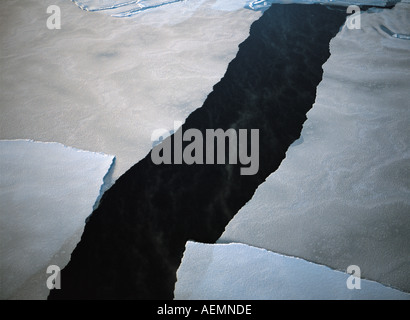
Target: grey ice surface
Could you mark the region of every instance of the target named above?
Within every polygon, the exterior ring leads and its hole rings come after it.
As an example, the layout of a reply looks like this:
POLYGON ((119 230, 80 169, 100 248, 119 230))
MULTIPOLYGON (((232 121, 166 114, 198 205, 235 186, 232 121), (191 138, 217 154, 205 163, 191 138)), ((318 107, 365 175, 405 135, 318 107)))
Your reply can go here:
POLYGON ((410 299, 410 295, 372 281, 358 279, 347 273, 333 270, 327 267, 309 262, 298 258, 286 256, 242 244, 207 244, 188 242, 186 248, 182 262, 177 274, 178 279, 175 289, 175 299, 210 300, 251 300, 258 299, 262 300, 287 299, 327 299, 332 300, 341 299, 345 300, 366 299, 410 299))
POLYGON ((248 37, 250 25, 260 17, 262 13, 240 8, 233 11, 224 11, 213 8, 214 0, 187 1, 147 11, 129 18, 114 18, 104 12, 90 12, 81 10, 69 0, 58 2, 61 12, 61 30, 49 30, 45 24, 49 16, 45 11, 51 3, 47 0, 14 1, 9 0, 2 3, 0 14, 0 75, 0 113, 0 139, 32 139, 38 141, 54 141, 80 149, 116 155, 113 177, 114 181, 133 165, 145 157, 152 147, 151 135, 156 129, 172 130, 175 121, 184 121, 190 113, 201 106, 214 85, 224 74, 229 63, 235 56, 238 50, 238 45, 248 37))
POLYGON ((47 298, 48 292, 46 285, 46 270, 49 265, 58 265, 61 269, 68 262, 71 252, 79 240, 87 217, 92 211, 94 203, 99 195, 103 179, 113 163, 113 156, 74 149, 55 143, 45 143, 23 140, 16 141, 0 141, 0 287, 0 299, 26 298, 35 299, 47 298))
POLYGON ((408 4, 401 3, 391 10, 379 10, 361 14, 361 30, 350 30, 345 26, 330 44, 331 56, 324 66, 324 77, 318 88, 316 102, 308 115, 302 133, 302 138, 291 146, 281 166, 257 190, 254 196, 229 223, 218 243, 238 242, 301 258, 343 271, 350 265, 360 265, 363 277, 409 292, 410 286, 410 118, 410 42, 392 37, 383 30, 382 25, 398 34, 408 34, 410 29, 410 8, 408 4))

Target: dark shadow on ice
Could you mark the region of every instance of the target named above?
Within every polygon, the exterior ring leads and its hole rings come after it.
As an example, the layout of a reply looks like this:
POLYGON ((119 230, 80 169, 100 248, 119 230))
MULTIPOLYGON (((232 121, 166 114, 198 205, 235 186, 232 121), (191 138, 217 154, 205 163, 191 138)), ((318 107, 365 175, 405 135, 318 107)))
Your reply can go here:
POLYGON ((292 143, 290 146, 290 147, 294 147, 300 145, 304 142, 303 136, 300 136, 300 138, 292 143))
MULTIPOLYGON (((103 195, 114 183, 113 175, 114 169, 116 162, 116 158, 114 157, 110 166, 108 170, 103 179, 103 182, 100 188, 100 191, 98 196, 93 206, 93 210, 96 210, 98 207, 101 199, 103 195)), ((90 216, 86 218, 86 224, 88 221, 90 216)))

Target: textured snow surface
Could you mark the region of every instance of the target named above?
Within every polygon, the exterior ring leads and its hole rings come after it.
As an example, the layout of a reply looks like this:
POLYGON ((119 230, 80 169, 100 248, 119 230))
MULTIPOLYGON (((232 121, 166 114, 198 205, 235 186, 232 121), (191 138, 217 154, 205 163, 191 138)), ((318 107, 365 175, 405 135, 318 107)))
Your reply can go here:
POLYGON ((116 155, 113 177, 117 178, 146 155, 152 147, 151 134, 159 129, 173 130, 174 121, 184 121, 190 113, 201 106, 213 87, 225 73, 228 63, 236 56, 238 45, 248 37, 251 23, 260 17, 262 13, 243 9, 232 11, 213 10, 214 0, 181 3, 184 9, 171 5, 147 11, 127 19, 117 19, 105 14, 81 10, 70 1, 29 0, 21 1, 4 0, 0 12, 0 45, 1 49, 0 64, 0 109, 0 139, 32 139, 38 141, 56 141, 76 148, 116 155), (61 9, 61 30, 48 30, 46 26, 48 15, 45 10, 52 4, 58 4, 61 9))
POLYGON ((393 37, 384 31, 381 25, 398 34, 408 34, 410 29, 410 5, 398 4, 393 10, 375 10, 371 13, 362 13, 362 30, 349 30, 345 28, 330 42, 331 56, 324 66, 324 78, 318 88, 316 103, 309 113, 300 139, 288 150, 286 158, 278 169, 259 187, 251 201, 247 203, 227 226, 219 242, 239 242, 302 258, 342 270, 353 264, 360 266, 364 277, 410 292, 410 129, 409 125, 410 111, 410 41, 393 37))
POLYGON ((177 274, 178 279, 175 289, 175 299, 237 299, 241 300, 266 299, 410 299, 410 295, 384 286, 376 282, 365 280, 360 281, 360 289, 349 290, 346 283, 351 275, 338 271, 332 270, 324 266, 308 262, 298 258, 286 256, 242 244, 217 244, 217 245, 188 242, 186 248, 182 263, 177 274))
POLYGON ((48 291, 46 287, 46 268, 53 263, 63 268, 68 261, 72 250, 78 241, 87 218, 91 213, 105 176, 110 168, 114 158, 108 155, 88 152, 66 147, 57 143, 42 143, 24 140, 0 141, 0 245, 0 299, 19 298, 46 298, 48 291))
MULTIPOLYGON (((168 10, 179 10, 182 15, 186 14, 199 6, 205 0, 70 0, 85 11, 102 12, 109 14, 115 17, 128 17, 139 14, 148 10, 158 9, 164 7, 168 10)), ((247 8, 253 10, 263 10, 267 8, 273 3, 278 3, 287 4, 291 3, 310 4, 316 3, 347 6, 352 4, 361 5, 373 5, 382 6, 386 5, 387 0, 217 0, 211 8, 221 10, 235 10, 243 8, 247 8)))
MULTIPOLYGON (((126 19, 113 19, 110 15, 125 12, 126 6, 104 10, 108 15, 81 11, 69 1, 26 0, 22 1, 5 0, 0 11, 0 74, 1 96, 0 139, 28 138, 45 141, 56 141, 78 148, 118 155, 114 179, 145 156, 152 146, 151 133, 158 128, 173 129, 174 120, 183 120, 202 103, 237 52, 237 47, 248 35, 250 25, 261 13, 241 9, 251 1, 197 0, 178 1, 165 6, 159 4, 166 1, 144 1, 155 6, 155 10, 146 10, 126 19), (56 3, 62 8, 62 30, 47 30, 46 7, 56 3)), ((325 79, 318 88, 318 98, 299 140, 290 149, 281 167, 259 188, 254 197, 228 226, 220 242, 241 242, 317 262, 341 270, 352 264, 360 265, 364 276, 410 292, 409 141, 409 47, 410 21, 409 6, 401 4, 394 9, 362 14, 362 30, 343 30, 331 43, 332 56, 324 66, 325 79)), ((30 141, 0 141, 0 215, 1 221, 0 298, 46 298, 45 269, 50 264, 65 265, 82 232, 84 220, 91 212, 105 175, 111 166, 113 157, 65 147, 55 143, 37 143, 30 141)), ((220 245, 198 249, 198 256, 187 249, 180 271, 184 270, 187 283, 177 284, 178 297, 194 297, 188 283, 217 260, 219 247, 227 257, 246 249, 220 245), (202 261, 199 252, 208 258, 202 261), (191 256, 201 262, 189 261, 191 256)), ((226 266, 219 264, 215 271, 222 280, 221 270, 235 271, 234 260, 221 260, 226 266)), ((271 253, 258 250, 260 266, 268 266, 271 253)), ((261 285, 252 291, 260 297, 268 297, 272 290, 261 285)), ((208 278, 195 292, 197 296, 206 294, 212 279, 208 278)), ((251 281, 246 276, 242 286, 254 287, 262 281, 256 277, 251 281)), ((262 1, 252 1, 255 10, 264 9, 262 1)), ((135 1, 128 1, 128 9, 139 4, 135 1)), ((97 9, 87 0, 88 10, 97 9)), ((125 1, 111 1, 111 6, 125 1)))
POLYGON ((164 7, 168 10, 176 9, 179 10, 182 15, 189 14, 206 0, 127 0, 70 0, 83 10, 96 12, 97 11, 107 13, 114 17, 130 17, 148 10, 158 9, 164 7), (173 4, 175 6, 168 7, 173 4))

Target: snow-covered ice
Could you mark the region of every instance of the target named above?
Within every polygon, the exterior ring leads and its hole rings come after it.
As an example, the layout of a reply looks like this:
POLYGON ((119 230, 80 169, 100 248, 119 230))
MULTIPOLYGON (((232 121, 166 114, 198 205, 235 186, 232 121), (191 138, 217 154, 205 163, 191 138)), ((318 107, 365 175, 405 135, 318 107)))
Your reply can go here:
POLYGON ((134 164, 146 156, 152 147, 151 133, 160 128, 173 129, 174 121, 184 121, 190 113, 201 106, 213 87, 225 73, 228 63, 236 56, 238 45, 248 37, 250 25, 261 16, 260 12, 243 9, 227 11, 213 9, 214 0, 194 0, 148 10, 129 18, 114 18, 102 12, 88 12, 80 9, 69 0, 31 0, 19 1, 7 0, 2 2, 0 13, 0 75, 0 109, 0 139, 32 139, 38 141, 56 141, 76 148, 116 155, 116 161, 113 176, 115 180, 134 164), (61 30, 47 30, 46 22, 50 15, 45 12, 50 4, 58 5, 61 9, 61 30))
MULTIPOLYGON (((235 57, 239 44, 248 36, 251 23, 260 17, 260 13, 247 10, 223 11, 212 8, 214 1, 201 0, 156 8, 126 19, 117 19, 106 14, 81 10, 68 0, 29 0, 21 1, 5 0, 0 11, 0 51, 0 109, 0 139, 32 139, 38 141, 54 141, 80 149, 116 155, 116 163, 111 173, 114 180, 146 155, 152 147, 151 134, 159 128, 173 128, 174 121, 183 120, 194 110, 201 106, 207 95, 223 75, 228 64, 235 57), (49 5, 57 5, 61 8, 62 30, 48 30, 46 22, 49 17, 46 11, 49 5)), ((52 262, 63 268, 81 235, 84 220, 91 212, 102 182, 103 172, 107 170, 112 158, 105 158, 100 154, 78 152, 56 145, 22 142, 2 142, 1 177, 2 230, 1 277, 1 298, 45 298, 49 292, 44 285, 46 275, 43 269, 52 262), (12 157, 21 158, 25 166, 30 159, 32 167, 23 170, 13 167, 12 157), (56 170, 57 163, 50 167, 53 156, 56 160, 73 159, 69 164, 61 162, 65 170, 56 170), (49 219, 51 214, 58 214, 59 220, 49 219), (17 144, 29 145, 22 148, 16 147, 17 144), (73 167, 79 167, 74 174, 73 167)))
POLYGON ((353 283, 357 285, 356 279, 352 280, 351 275, 343 272, 333 270, 327 267, 309 262, 298 258, 281 255, 276 253, 242 244, 207 244, 188 242, 186 248, 182 262, 177 274, 177 281, 174 294, 176 300, 186 299, 199 300, 205 299, 220 300, 291 299, 410 299, 410 295, 382 285, 376 282, 365 280, 360 280, 360 289, 348 289, 347 283, 353 283))
POLYGON ((246 1, 246 7, 253 10, 264 10, 269 7, 272 3, 287 4, 291 3, 306 4, 317 4, 336 5, 340 6, 359 5, 379 6, 383 7, 387 4, 393 4, 401 0, 340 0, 252 0, 250 1, 246 1))
POLYGON ((257 190, 253 198, 245 205, 228 225, 219 242, 239 242, 302 258, 341 270, 352 264, 360 266, 364 277, 410 292, 410 141, 409 110, 410 92, 410 41, 394 37, 385 32, 382 26, 397 34, 408 34, 410 29, 410 8, 408 4, 401 3, 391 10, 372 10, 361 15, 362 30, 349 30, 345 27, 330 43, 331 56, 324 66, 324 78, 318 88, 316 103, 310 111, 302 132, 302 138, 291 146, 281 166, 257 190))
MULTIPOLYGON (((187 8, 189 10, 196 7, 201 4, 204 0, 71 0, 80 8, 87 11, 99 12, 103 12, 115 17, 128 17, 139 14, 145 11, 157 9, 166 6, 166 10, 173 10, 169 7, 177 8, 180 12, 186 13, 187 8)), ((398 0, 312 0, 216 0, 212 7, 213 9, 230 11, 245 8, 253 10, 264 10, 274 3, 285 4, 293 3, 304 4, 313 4, 318 3, 330 5, 340 5, 345 6, 352 5, 368 5, 385 6, 388 2, 393 3, 400 1, 398 0)))
POLYGON ((174 9, 169 5, 173 5, 184 15, 189 11, 191 12, 204 2, 206 0, 70 0, 80 8, 86 11, 97 12, 103 12, 115 17, 121 18, 134 16, 148 10, 158 9, 166 6, 167 11, 174 9))
MULTIPOLYGON (((241 9, 246 6, 255 10, 264 9, 272 2, 207 0, 159 1, 75 0, 85 10, 80 10, 68 0, 4 0, 0 13, 0 88, 0 139, 29 139, 60 142, 80 149, 117 155, 117 159, 113 174, 114 180, 146 155, 152 146, 151 133, 160 128, 173 128, 174 121, 183 120, 202 103, 237 52, 238 46, 248 35, 251 23, 260 17, 260 12, 241 9), (61 6, 62 30, 48 30, 46 8, 52 4, 61 6), (135 16, 133 10, 141 5, 153 6, 156 10, 143 10, 135 16), (114 19, 110 15, 122 17, 126 19, 114 19)), ((408 110, 409 92, 409 8, 402 4, 391 10, 362 14, 362 30, 343 30, 331 43, 332 56, 324 67, 325 79, 319 87, 318 98, 302 133, 303 138, 293 145, 282 165, 258 190, 253 198, 230 224, 220 241, 237 241, 300 257, 342 270, 351 264, 360 265, 363 276, 410 291, 409 178, 408 110)), ((92 152, 83 152, 57 144, 26 141, 1 141, 0 157, 1 243, 1 298, 45 298, 48 292, 45 286, 45 266, 55 264, 64 267, 81 234, 85 218, 90 214, 104 177, 114 157, 92 152)), ((211 251, 223 249, 226 257, 250 248, 217 245, 211 251)), ((268 265, 270 254, 263 251, 261 266, 268 265)), ((187 251, 182 268, 187 268, 191 254, 187 251)), ((374 0, 366 3, 377 4, 384 1, 374 0)), ((254 286, 246 276, 246 285, 254 286)))
POLYGON ((78 150, 56 143, 44 143, 24 140, 0 141, 0 245, 0 299, 27 298, 41 299, 47 297, 48 293, 46 286, 46 268, 50 265, 57 265, 62 268, 68 263, 71 252, 79 240, 87 218, 91 213, 95 202, 99 195, 103 180, 112 165, 114 156, 78 150))

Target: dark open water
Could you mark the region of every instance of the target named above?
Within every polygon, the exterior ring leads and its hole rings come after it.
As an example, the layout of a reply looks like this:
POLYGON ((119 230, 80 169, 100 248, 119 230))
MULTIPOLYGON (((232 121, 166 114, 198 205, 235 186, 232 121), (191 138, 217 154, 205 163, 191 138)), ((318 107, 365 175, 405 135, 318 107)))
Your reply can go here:
POLYGON ((236 58, 231 62, 223 79, 216 85, 202 106, 190 115, 181 130, 196 128, 205 133, 205 129, 260 129, 260 164, 258 174, 251 176, 240 175, 240 165, 154 165, 149 155, 131 168, 103 195, 100 205, 95 211, 86 225, 82 239, 73 253, 71 261, 62 272, 62 289, 52 291, 48 299, 172 299, 176 275, 187 240, 212 243, 220 237, 226 225, 243 205, 250 200, 256 189, 267 177, 278 168, 288 148, 299 136, 308 111, 315 101, 316 88, 322 78, 322 66, 329 56, 329 43, 344 23, 346 16, 345 9, 332 9, 319 5, 273 5, 251 26, 250 36, 241 45, 236 58))

